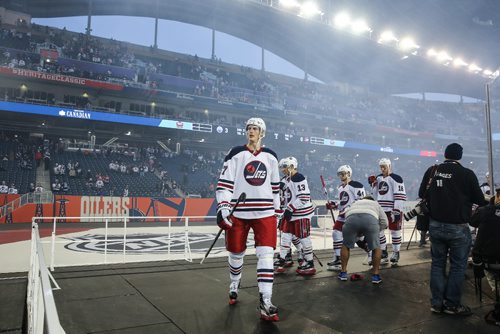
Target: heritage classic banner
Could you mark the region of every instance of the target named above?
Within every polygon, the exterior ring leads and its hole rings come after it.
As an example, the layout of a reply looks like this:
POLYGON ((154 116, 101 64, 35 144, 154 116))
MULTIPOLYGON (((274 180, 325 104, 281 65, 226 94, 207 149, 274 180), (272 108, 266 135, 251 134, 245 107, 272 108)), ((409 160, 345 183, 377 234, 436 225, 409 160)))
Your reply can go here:
MULTIPOLYGON (((33 217, 61 217, 57 222, 103 222, 105 217, 129 217, 131 222, 154 222, 158 220, 152 217, 164 216, 174 217, 171 222, 178 222, 182 216, 216 216, 216 203, 214 199, 200 198, 175 198, 119 197, 79 196, 68 196, 56 195, 54 204, 27 204, 1 217, 0 223, 24 223, 31 222, 33 217), (83 217, 79 219, 65 219, 65 217, 83 217)), ((6 200, 0 197, 0 205, 6 204, 6 200)), ((204 219, 190 219, 190 221, 199 221, 204 219)), ((48 218, 43 222, 49 222, 48 218)))
POLYGON ((35 71, 17 68, 0 67, 0 74, 5 74, 7 75, 25 77, 35 79, 53 81, 78 85, 86 86, 111 90, 120 91, 124 89, 123 85, 81 78, 74 77, 65 75, 42 72, 35 71))

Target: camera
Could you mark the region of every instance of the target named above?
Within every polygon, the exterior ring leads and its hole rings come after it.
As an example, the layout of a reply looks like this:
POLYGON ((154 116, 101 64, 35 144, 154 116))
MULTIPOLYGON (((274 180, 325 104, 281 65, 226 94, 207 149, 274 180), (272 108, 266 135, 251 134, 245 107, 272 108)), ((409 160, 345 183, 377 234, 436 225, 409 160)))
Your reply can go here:
POLYGON ((420 214, 424 214, 424 215, 429 213, 429 212, 426 201, 424 200, 422 200, 411 210, 407 212, 403 215, 406 221, 408 221, 420 214))

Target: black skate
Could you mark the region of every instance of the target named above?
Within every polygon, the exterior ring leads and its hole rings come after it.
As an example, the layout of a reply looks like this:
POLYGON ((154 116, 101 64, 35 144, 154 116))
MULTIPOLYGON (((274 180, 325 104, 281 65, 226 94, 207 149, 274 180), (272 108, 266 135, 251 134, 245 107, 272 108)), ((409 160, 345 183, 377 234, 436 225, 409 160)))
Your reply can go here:
POLYGON ((235 282, 231 282, 229 292, 229 305, 234 305, 237 303, 238 291, 240 285, 239 282, 233 281, 235 282))
POLYGON ((278 254, 278 258, 275 261, 273 265, 274 265, 274 273, 280 274, 278 273, 284 273, 286 270, 286 260, 281 258, 278 254))
POLYGON ((260 317, 262 320, 269 321, 279 321, 278 310, 278 308, 272 304, 270 298, 263 298, 262 294, 260 294, 260 304, 259 308, 260 312, 260 317))
POLYGON ((388 254, 387 250, 382 250, 381 262, 379 263, 382 265, 388 264, 389 262, 388 254))
POLYGON ((293 266, 294 263, 292 257, 292 251, 290 250, 285 257, 284 261, 285 261, 284 265, 285 267, 289 267, 293 266))
POLYGON ((335 260, 327 263, 327 270, 332 271, 340 271, 341 269, 341 260, 339 256, 336 256, 335 260))
POLYGON ((398 264, 398 262, 400 258, 400 253, 398 252, 393 252, 393 253, 390 259, 391 265, 392 266, 397 266, 398 264))
POLYGON ((296 273, 300 275, 307 276, 313 275, 316 273, 316 269, 314 268, 314 264, 313 260, 309 261, 305 261, 303 265, 299 267, 296 271, 296 273))

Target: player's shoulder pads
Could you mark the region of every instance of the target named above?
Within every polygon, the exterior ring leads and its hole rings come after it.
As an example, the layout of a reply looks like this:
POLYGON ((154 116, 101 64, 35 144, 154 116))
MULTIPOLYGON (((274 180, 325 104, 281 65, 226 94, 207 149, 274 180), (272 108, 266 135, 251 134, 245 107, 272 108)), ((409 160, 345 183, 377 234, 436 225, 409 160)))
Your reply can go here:
POLYGON ((291 181, 294 182, 301 182, 306 179, 305 178, 301 173, 297 173, 291 177, 291 181))
POLYGON ((229 160, 237 154, 241 152, 246 150, 247 148, 244 146, 235 146, 237 147, 233 147, 225 158, 224 162, 228 161, 229 160))

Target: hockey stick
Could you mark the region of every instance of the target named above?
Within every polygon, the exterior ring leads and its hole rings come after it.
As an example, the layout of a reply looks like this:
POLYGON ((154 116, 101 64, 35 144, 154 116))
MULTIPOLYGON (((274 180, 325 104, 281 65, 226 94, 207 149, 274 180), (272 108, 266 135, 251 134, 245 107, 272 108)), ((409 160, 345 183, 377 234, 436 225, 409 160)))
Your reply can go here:
MULTIPOLYGON (((210 247, 203 258, 200 262, 200 264, 203 264, 204 260, 206 259, 222 233, 223 229, 221 228, 215 238, 210 247)), ((230 217, 234 212, 235 210, 241 202, 245 202, 246 198, 246 193, 242 192, 237 200, 235 204, 232 208, 229 215, 230 217)))
MULTIPOLYGON (((323 189, 327 202, 327 203, 331 203, 330 202, 327 189, 326 188, 326 184, 322 175, 320 175, 321 183, 322 183, 323 189)), ((329 210, 330 211, 334 224, 336 220, 332 209, 329 209, 329 210)))
POLYGON ((323 265, 319 258, 318 258, 314 252, 313 251, 313 256, 317 261, 320 265, 322 268, 323 266, 323 265))

